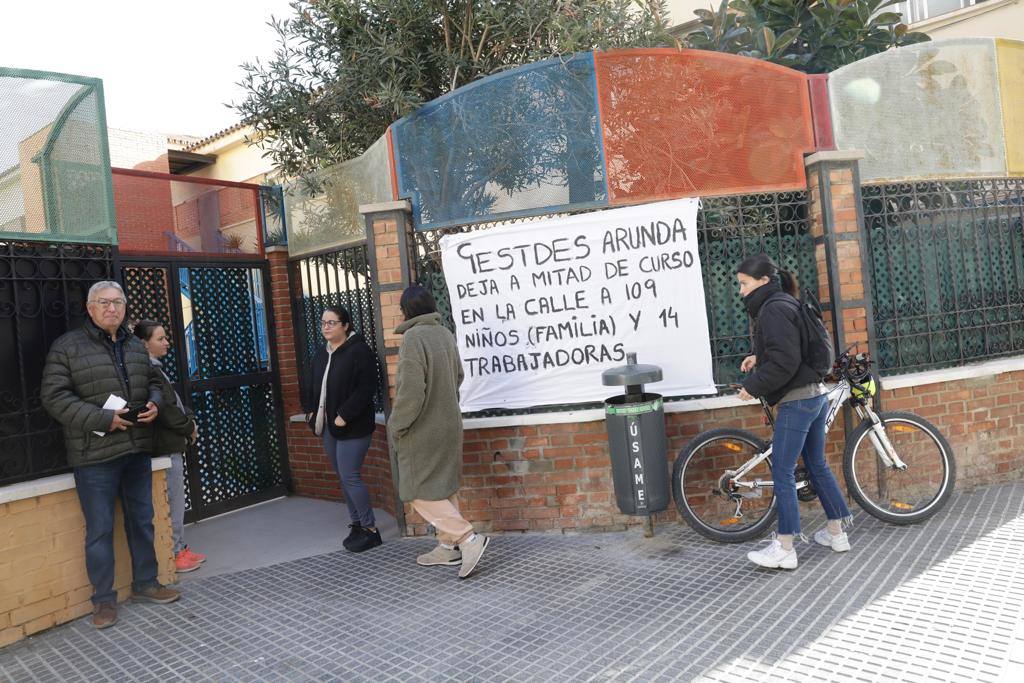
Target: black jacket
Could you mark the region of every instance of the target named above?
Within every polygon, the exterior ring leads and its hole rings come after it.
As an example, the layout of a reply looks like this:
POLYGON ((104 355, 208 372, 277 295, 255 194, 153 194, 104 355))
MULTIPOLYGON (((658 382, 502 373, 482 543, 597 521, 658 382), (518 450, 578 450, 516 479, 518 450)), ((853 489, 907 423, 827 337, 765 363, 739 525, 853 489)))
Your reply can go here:
POLYGON ((41 401, 47 412, 62 425, 68 462, 73 467, 105 462, 128 454, 152 452, 153 426, 140 424, 123 431, 115 431, 98 437, 94 432, 108 432, 115 412, 101 408, 112 393, 128 401, 129 406, 140 406, 151 400, 163 411, 165 403, 159 373, 150 363, 150 358, 142 342, 122 326, 117 333, 124 364, 124 375, 118 368, 117 348, 108 335, 88 319, 81 328, 66 333, 54 342, 48 353, 41 384, 41 401))
MULTIPOLYGON (((365 437, 375 430, 375 412, 373 399, 377 386, 377 359, 361 334, 353 334, 333 354, 330 365, 325 406, 327 427, 336 439, 349 439, 365 437), (334 425, 334 416, 341 416, 346 423, 344 427, 334 425)), ((328 357, 326 346, 321 346, 314 356, 303 394, 303 407, 305 412, 312 415, 309 426, 313 427, 320 399, 320 393, 328 357)))
POLYGON ((165 398, 165 403, 154 422, 153 455, 183 454, 191 442, 191 437, 196 427, 194 416, 187 408, 179 407, 177 394, 159 361, 150 360, 160 373, 162 392, 165 398))
POLYGON ((770 405, 774 405, 791 389, 820 381, 817 372, 802 362, 802 323, 797 300, 783 291, 777 282, 773 281, 756 289, 743 300, 752 320, 754 352, 757 358, 756 367, 742 383, 747 392, 756 397, 764 397, 770 405))

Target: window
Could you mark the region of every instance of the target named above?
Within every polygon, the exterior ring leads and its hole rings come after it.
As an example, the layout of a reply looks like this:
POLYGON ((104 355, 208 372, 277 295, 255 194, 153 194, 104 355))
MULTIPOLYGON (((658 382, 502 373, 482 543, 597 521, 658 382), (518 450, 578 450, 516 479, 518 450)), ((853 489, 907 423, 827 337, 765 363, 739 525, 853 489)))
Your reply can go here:
POLYGON ((895 5, 895 11, 899 11, 903 15, 905 23, 912 24, 977 4, 984 0, 907 0, 895 5))

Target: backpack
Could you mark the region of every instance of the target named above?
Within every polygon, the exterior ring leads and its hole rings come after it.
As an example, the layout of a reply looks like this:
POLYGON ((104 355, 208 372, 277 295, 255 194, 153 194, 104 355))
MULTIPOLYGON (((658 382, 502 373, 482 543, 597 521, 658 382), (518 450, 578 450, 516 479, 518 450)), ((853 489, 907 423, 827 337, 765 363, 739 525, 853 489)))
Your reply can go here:
POLYGON ((820 304, 811 291, 805 287, 804 296, 799 303, 801 318, 803 322, 804 332, 802 336, 803 348, 803 362, 817 373, 819 378, 823 378, 831 373, 835 360, 834 346, 830 334, 824 324, 820 304))
POLYGON ((814 294, 805 287, 803 299, 796 301, 800 318, 802 323, 801 340, 801 352, 803 364, 810 368, 817 374, 819 378, 823 378, 830 374, 833 368, 835 359, 834 348, 830 334, 824 324, 820 304, 814 294))

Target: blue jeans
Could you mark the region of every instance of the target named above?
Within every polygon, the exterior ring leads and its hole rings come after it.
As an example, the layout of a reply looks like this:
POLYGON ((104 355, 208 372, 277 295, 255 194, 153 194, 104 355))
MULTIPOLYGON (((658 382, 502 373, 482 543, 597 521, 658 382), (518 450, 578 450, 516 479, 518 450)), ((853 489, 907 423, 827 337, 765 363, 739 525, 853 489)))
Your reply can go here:
POLYGON ((800 535, 800 518, 795 479, 795 472, 798 458, 801 454, 813 487, 829 520, 839 520, 850 516, 850 512, 840 489, 825 459, 825 424, 828 411, 828 399, 826 394, 812 398, 787 402, 779 405, 775 418, 775 429, 772 444, 772 463, 774 488, 778 506, 778 533, 782 535, 800 535))
POLYGON ((375 520, 369 492, 361 477, 361 468, 372 440, 372 434, 364 437, 338 440, 325 428, 323 435, 323 442, 325 451, 340 480, 342 490, 352 522, 365 527, 376 527, 375 520))
POLYGON ((92 598, 93 603, 116 602, 116 592, 113 588, 115 573, 115 561, 113 537, 115 502, 120 496, 124 514, 124 525, 132 560, 133 576, 132 591, 156 585, 158 567, 154 547, 151 456, 145 454, 131 454, 106 462, 73 468, 77 492, 86 522, 85 556, 87 572, 94 591, 92 598))

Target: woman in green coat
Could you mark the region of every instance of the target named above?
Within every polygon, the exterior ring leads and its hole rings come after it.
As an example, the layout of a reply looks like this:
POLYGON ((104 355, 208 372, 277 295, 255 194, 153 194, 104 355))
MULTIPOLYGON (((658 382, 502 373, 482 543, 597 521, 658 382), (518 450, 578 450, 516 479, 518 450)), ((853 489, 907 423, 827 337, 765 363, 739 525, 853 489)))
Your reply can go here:
POLYGON ((388 432, 397 455, 399 492, 402 500, 411 503, 414 509, 437 530, 439 545, 430 552, 418 557, 417 563, 424 566, 460 565, 459 578, 466 578, 474 571, 490 539, 484 535, 475 533, 471 524, 463 518, 458 508, 457 495, 461 478, 463 430, 458 391, 463 378, 463 372, 454 337, 443 325, 432 295, 422 287, 413 285, 403 292, 399 305, 406 320, 395 330, 402 335, 396 381, 396 393, 388 423, 388 432))
POLYGON ((154 431, 152 452, 154 456, 166 455, 171 458, 172 465, 167 474, 167 486, 172 525, 173 547, 176 571, 182 573, 197 570, 207 556, 193 552, 183 541, 183 530, 185 503, 184 480, 184 453, 188 446, 198 439, 198 431, 193 415, 185 409, 163 368, 161 361, 168 353, 170 341, 162 324, 151 320, 139 320, 134 327, 134 334, 142 340, 150 356, 150 362, 159 370, 164 398, 164 406, 157 418, 154 431))

